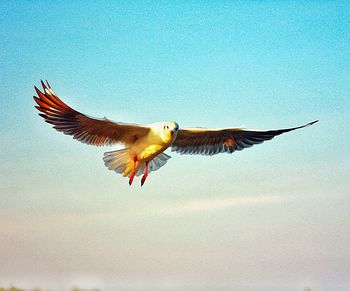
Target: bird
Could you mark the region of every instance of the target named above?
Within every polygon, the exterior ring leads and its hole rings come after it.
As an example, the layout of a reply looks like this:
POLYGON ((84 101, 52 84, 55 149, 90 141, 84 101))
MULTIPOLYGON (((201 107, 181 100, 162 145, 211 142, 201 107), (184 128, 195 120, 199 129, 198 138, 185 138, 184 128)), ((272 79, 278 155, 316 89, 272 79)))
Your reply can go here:
POLYGON ((240 151, 244 149, 271 139, 281 134, 314 125, 318 120, 296 127, 272 130, 252 130, 239 127, 216 129, 210 129, 198 127, 190 128, 180 128, 176 121, 164 122, 158 122, 150 124, 137 124, 118 122, 113 121, 107 118, 94 118, 79 112, 67 105, 56 95, 48 81, 45 83, 41 80, 42 91, 34 86, 37 96, 32 96, 37 104, 35 108, 39 111, 39 115, 56 130, 72 137, 83 143, 98 146, 110 146, 116 144, 122 144, 126 148, 105 152, 103 159, 106 167, 125 177, 129 177, 129 185, 132 185, 135 176, 141 176, 141 186, 143 186, 150 172, 155 171, 165 165, 170 156, 163 152, 170 147, 171 151, 183 154, 195 154, 211 156, 221 153, 231 154, 236 151, 240 151))

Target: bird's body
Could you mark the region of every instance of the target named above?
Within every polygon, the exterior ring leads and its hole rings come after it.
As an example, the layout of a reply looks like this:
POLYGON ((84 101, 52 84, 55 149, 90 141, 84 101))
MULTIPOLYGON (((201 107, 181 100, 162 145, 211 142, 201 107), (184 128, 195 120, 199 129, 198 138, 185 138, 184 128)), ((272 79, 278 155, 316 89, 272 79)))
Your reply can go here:
POLYGON ((151 160, 160 153, 164 151, 171 145, 172 141, 176 138, 176 134, 162 134, 163 127, 167 124, 175 125, 171 122, 166 123, 158 122, 160 123, 149 124, 150 132, 146 136, 142 137, 137 140, 132 144, 130 149, 132 154, 133 155, 137 156, 138 160, 147 161, 151 160))
POLYGON ((34 96, 40 115, 57 130, 69 135, 84 143, 99 146, 120 143, 125 145, 124 149, 104 153, 104 163, 110 169, 129 178, 129 184, 131 185, 135 176, 143 174, 141 185, 145 182, 149 172, 157 170, 164 165, 170 157, 163 152, 168 148, 183 154, 191 154, 212 155, 225 152, 230 153, 269 140, 278 135, 314 124, 317 120, 298 127, 274 130, 248 130, 240 128, 209 129, 195 128, 179 129, 177 122, 160 122, 147 125, 142 125, 114 122, 106 118, 102 119, 91 118, 73 109, 61 101, 53 91, 48 83, 41 82, 43 87, 43 93, 35 86, 38 97, 34 96))
POLYGON ((172 122, 166 123, 155 123, 146 126, 150 128, 148 134, 136 139, 128 148, 121 150, 109 152, 105 153, 104 161, 107 167, 111 170, 113 170, 125 176, 130 177, 129 182, 131 184, 135 175, 139 175, 144 172, 145 173, 143 181, 147 178, 148 172, 155 170, 164 164, 169 157, 163 153, 171 144, 176 137, 176 133, 166 132, 163 129, 168 126, 178 127, 176 123, 172 122), (154 160, 149 169, 148 168, 148 163, 154 160))

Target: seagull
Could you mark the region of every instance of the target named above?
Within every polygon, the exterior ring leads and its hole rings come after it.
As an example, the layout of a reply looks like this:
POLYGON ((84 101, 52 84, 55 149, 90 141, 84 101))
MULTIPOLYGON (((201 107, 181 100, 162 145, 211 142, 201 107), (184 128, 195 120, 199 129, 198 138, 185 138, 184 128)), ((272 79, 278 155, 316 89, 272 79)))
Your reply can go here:
POLYGON ((115 144, 123 144, 126 148, 113 151, 105 152, 103 159, 106 167, 125 177, 129 177, 129 186, 133 183, 134 177, 142 175, 141 186, 145 183, 149 173, 157 170, 165 165, 170 156, 163 152, 170 147, 172 151, 182 154, 196 154, 212 156, 221 153, 232 153, 271 139, 280 134, 310 126, 319 121, 317 120, 297 127, 273 130, 251 130, 238 127, 218 129, 196 128, 179 128, 178 123, 174 121, 149 124, 144 125, 118 122, 111 121, 105 117, 101 119, 88 116, 77 111, 66 104, 54 93, 48 81, 41 82, 43 92, 34 86, 37 96, 33 96, 37 104, 36 109, 40 111, 39 115, 42 117, 58 131, 70 136, 83 143, 98 146, 107 146, 115 144))

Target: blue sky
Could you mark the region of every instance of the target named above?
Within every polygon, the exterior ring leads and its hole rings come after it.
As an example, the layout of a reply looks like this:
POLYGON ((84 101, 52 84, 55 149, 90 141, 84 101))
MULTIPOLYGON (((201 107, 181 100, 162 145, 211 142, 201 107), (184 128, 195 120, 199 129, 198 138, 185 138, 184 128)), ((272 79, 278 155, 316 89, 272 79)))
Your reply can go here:
POLYGON ((66 290, 75 285, 112 290, 120 289, 137 290, 302 290, 309 287, 313 290, 350 290, 349 214, 350 132, 348 123, 350 108, 350 5, 345 1, 319 1, 185 2, 93 2, 1 1, 0 6, 0 97, 1 144, 0 187, 1 208, 0 215, 0 285, 37 286, 66 290), (240 126, 265 129, 295 126, 320 118, 318 125, 281 136, 262 145, 231 155, 222 154, 214 157, 182 156, 174 153, 166 166, 151 175, 143 189, 136 183, 130 188, 125 178, 107 171, 102 162, 103 152, 114 149, 89 147, 53 130, 37 115, 32 98, 34 84, 39 84, 40 79, 48 79, 59 96, 72 107, 88 115, 127 122, 146 123, 175 119, 182 127, 193 126, 213 127, 240 126))

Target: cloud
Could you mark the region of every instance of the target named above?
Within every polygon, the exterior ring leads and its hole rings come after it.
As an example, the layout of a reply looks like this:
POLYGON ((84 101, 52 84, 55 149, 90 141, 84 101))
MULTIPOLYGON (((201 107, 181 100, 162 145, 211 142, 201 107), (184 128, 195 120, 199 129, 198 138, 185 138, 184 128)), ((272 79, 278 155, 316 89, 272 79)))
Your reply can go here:
POLYGON ((254 207, 262 205, 267 205, 280 204, 293 199, 289 196, 275 196, 251 197, 232 197, 218 198, 202 199, 186 201, 180 202, 170 206, 161 205, 155 212, 157 214, 172 215, 192 213, 219 210, 238 207, 254 207))

